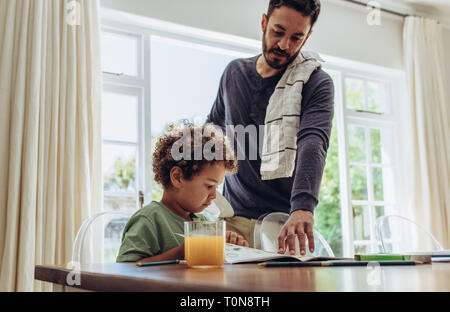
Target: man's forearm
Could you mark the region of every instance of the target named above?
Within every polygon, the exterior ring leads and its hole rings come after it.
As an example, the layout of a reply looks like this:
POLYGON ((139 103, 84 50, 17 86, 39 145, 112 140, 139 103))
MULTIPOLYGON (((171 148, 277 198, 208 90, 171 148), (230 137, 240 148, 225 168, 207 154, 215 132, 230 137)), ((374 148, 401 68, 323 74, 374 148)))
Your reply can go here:
POLYGON ((319 191, 326 159, 326 152, 324 143, 321 137, 314 134, 310 134, 302 139, 302 143, 298 145, 297 164, 294 178, 294 182, 291 194, 291 212, 297 210, 307 210, 313 212, 318 203, 319 191))
POLYGON ((297 210, 305 210, 314 213, 314 210, 317 205, 318 201, 313 197, 309 194, 305 192, 298 195, 291 199, 291 208, 290 213, 297 210))

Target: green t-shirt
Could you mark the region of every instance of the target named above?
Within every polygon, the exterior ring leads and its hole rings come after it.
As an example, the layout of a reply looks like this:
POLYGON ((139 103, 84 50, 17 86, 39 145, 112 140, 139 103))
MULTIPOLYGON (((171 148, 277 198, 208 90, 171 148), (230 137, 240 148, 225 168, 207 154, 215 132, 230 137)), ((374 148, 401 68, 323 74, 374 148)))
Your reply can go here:
MULTIPOLYGON (((176 247, 184 243, 184 238, 175 233, 184 234, 184 223, 186 220, 175 214, 162 204, 153 200, 150 204, 137 211, 130 219, 125 226, 122 238, 122 241, 116 261, 119 262, 132 262, 140 260, 140 259, 157 255, 176 247)), ((201 214, 193 214, 194 220, 208 220, 205 216, 201 214)))

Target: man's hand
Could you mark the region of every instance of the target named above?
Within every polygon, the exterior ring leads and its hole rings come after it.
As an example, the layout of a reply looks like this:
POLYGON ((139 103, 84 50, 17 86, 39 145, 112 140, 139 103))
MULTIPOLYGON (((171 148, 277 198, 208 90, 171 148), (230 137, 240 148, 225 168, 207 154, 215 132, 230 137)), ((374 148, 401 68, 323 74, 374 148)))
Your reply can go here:
POLYGON ((289 247, 290 254, 294 255, 296 251, 295 242, 295 237, 298 237, 300 249, 300 254, 305 256, 306 252, 306 236, 308 240, 309 246, 311 254, 314 250, 314 237, 313 235, 314 219, 312 212, 303 210, 297 210, 292 212, 289 218, 283 227, 280 234, 278 238, 278 242, 279 248, 278 253, 283 254, 285 253, 287 247, 289 247))
POLYGON ((238 234, 232 231, 226 231, 226 242, 229 243, 244 246, 248 247, 249 245, 242 235, 238 235, 238 234))

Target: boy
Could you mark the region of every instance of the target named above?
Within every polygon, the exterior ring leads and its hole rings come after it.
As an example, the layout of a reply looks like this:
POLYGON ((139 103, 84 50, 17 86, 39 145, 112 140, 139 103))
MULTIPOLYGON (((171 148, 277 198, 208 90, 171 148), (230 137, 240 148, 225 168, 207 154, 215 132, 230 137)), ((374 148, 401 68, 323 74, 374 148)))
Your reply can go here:
MULTIPOLYGON (((163 186, 163 196, 160 202, 154 201, 134 214, 125 226, 117 262, 154 261, 177 259, 184 259, 184 238, 179 235, 184 233, 184 221, 201 220, 208 220, 200 213, 210 205, 216 196, 216 187, 222 183, 226 172, 233 173, 237 168, 237 163, 233 153, 224 137, 215 133, 213 125, 207 125, 196 127, 188 125, 180 128, 171 128, 169 132, 159 138, 153 156, 153 169, 155 181, 163 186), (191 158, 187 157, 176 160, 174 143, 179 143, 186 137, 186 133, 190 133, 192 138, 189 142, 191 158), (207 142, 215 152, 221 152, 219 156, 207 161, 205 157, 204 148, 207 142), (198 154, 193 155, 195 150, 200 150, 202 157, 198 160, 198 154), (194 139, 197 134, 201 132, 201 140, 194 139)), ((229 243, 248 246, 248 242, 234 232, 227 231, 225 240, 229 243)), ((183 156, 187 154, 184 150, 183 156)))

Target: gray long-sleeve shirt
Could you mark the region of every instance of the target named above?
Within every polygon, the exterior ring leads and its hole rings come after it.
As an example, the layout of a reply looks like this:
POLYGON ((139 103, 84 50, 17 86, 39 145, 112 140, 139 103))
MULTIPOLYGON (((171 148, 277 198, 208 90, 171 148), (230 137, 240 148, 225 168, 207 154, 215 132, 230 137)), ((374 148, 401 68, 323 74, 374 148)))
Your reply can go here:
POLYGON ((302 97, 300 124, 300 129, 297 135, 297 151, 296 164, 293 177, 270 180, 261 180, 260 170, 263 128, 266 110, 270 98, 283 72, 271 77, 263 78, 256 72, 256 61, 260 55, 251 58, 234 60, 227 67, 222 75, 216 100, 206 121, 212 122, 234 137, 234 148, 238 158, 238 173, 225 177, 223 193, 234 209, 235 215, 255 219, 265 214, 273 212, 284 212, 289 213, 296 210, 307 210, 313 212, 318 202, 318 196, 330 138, 334 109, 334 87, 331 77, 321 69, 315 71, 303 88, 302 97), (231 132, 229 130, 239 125, 247 129, 253 128, 257 131, 246 131, 244 136, 239 135, 239 131, 231 132), (257 157, 253 157, 257 148, 257 157))

